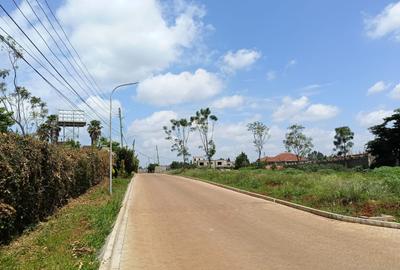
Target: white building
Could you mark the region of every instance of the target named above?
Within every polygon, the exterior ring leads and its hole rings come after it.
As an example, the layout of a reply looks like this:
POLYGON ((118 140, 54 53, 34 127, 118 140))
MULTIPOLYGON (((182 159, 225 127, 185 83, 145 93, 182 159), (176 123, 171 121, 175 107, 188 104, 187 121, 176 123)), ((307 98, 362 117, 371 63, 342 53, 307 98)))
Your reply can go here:
MULTIPOLYGON (((211 168, 215 168, 219 169, 226 168, 233 168, 234 166, 234 162, 232 162, 229 158, 227 159, 223 159, 211 160, 211 168)), ((193 159, 193 165, 194 163, 197 167, 204 168, 209 167, 209 161, 203 157, 201 156, 194 156, 193 159)))

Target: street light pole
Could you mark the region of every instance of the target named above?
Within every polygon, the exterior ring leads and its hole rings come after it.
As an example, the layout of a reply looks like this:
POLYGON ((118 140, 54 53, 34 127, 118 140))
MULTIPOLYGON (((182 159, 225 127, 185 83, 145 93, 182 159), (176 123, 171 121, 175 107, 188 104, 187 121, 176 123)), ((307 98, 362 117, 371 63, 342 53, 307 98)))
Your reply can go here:
POLYGON ((109 138, 110 142, 109 157, 109 192, 111 196, 112 194, 112 168, 113 170, 112 161, 112 96, 113 94, 117 89, 125 86, 134 85, 138 84, 138 82, 132 82, 134 83, 129 83, 121 84, 115 87, 112 91, 110 95, 110 100, 109 98, 110 106, 109 104, 110 109, 109 114, 109 138))

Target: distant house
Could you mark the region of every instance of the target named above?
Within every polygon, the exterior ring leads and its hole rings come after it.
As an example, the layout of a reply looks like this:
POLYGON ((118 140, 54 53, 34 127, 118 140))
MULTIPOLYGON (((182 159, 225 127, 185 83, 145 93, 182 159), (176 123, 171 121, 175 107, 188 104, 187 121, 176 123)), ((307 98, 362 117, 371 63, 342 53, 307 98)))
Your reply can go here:
MULTIPOLYGON (((226 168, 230 168, 234 167, 234 162, 232 162, 229 158, 227 159, 223 159, 211 160, 211 167, 214 168, 221 169, 226 168)), ((209 161, 203 157, 199 156, 195 156, 194 158, 193 156, 193 164, 194 164, 198 167, 209 167, 209 161)))
POLYGON ((260 159, 260 161, 268 165, 273 165, 271 164, 280 165, 286 165, 291 164, 298 163, 299 160, 302 161, 306 161, 306 159, 300 157, 300 159, 298 160, 297 156, 295 154, 286 152, 284 153, 278 154, 277 156, 271 157, 264 157, 260 159))

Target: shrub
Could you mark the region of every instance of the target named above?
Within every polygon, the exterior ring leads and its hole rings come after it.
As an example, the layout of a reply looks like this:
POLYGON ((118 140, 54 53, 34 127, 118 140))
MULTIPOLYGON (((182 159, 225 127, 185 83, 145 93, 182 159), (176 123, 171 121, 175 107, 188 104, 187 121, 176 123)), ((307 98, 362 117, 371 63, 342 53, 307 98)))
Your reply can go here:
POLYGON ((0 243, 7 242, 13 235, 21 232, 28 226, 43 220, 57 209, 67 203, 69 199, 83 194, 87 189, 101 181, 107 174, 107 153, 93 149, 74 149, 39 141, 31 137, 24 137, 14 134, 0 133, 0 243))

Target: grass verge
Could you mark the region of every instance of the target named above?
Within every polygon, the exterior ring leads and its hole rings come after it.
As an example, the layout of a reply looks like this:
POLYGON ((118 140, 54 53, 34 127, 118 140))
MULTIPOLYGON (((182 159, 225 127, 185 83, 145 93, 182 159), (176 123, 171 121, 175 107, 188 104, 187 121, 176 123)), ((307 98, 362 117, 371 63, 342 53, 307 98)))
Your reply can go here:
POLYGON ((109 197, 107 186, 100 184, 92 188, 86 193, 78 198, 73 200, 67 205, 59 210, 57 213, 50 217, 48 221, 40 224, 25 233, 8 245, 0 247, 0 269, 98 269, 99 263, 97 256, 104 243, 106 238, 111 231, 112 227, 120 208, 129 180, 127 179, 115 179, 113 183, 113 196, 109 197))
POLYGON ((400 220, 400 168, 383 167, 367 172, 338 171, 330 170, 323 170, 315 172, 307 172, 295 169, 286 169, 281 171, 245 169, 241 170, 222 171, 207 169, 194 169, 182 171, 175 171, 172 173, 203 179, 249 191, 258 193, 319 209, 336 213, 353 216, 377 216, 383 214, 393 215, 398 223, 400 220))

